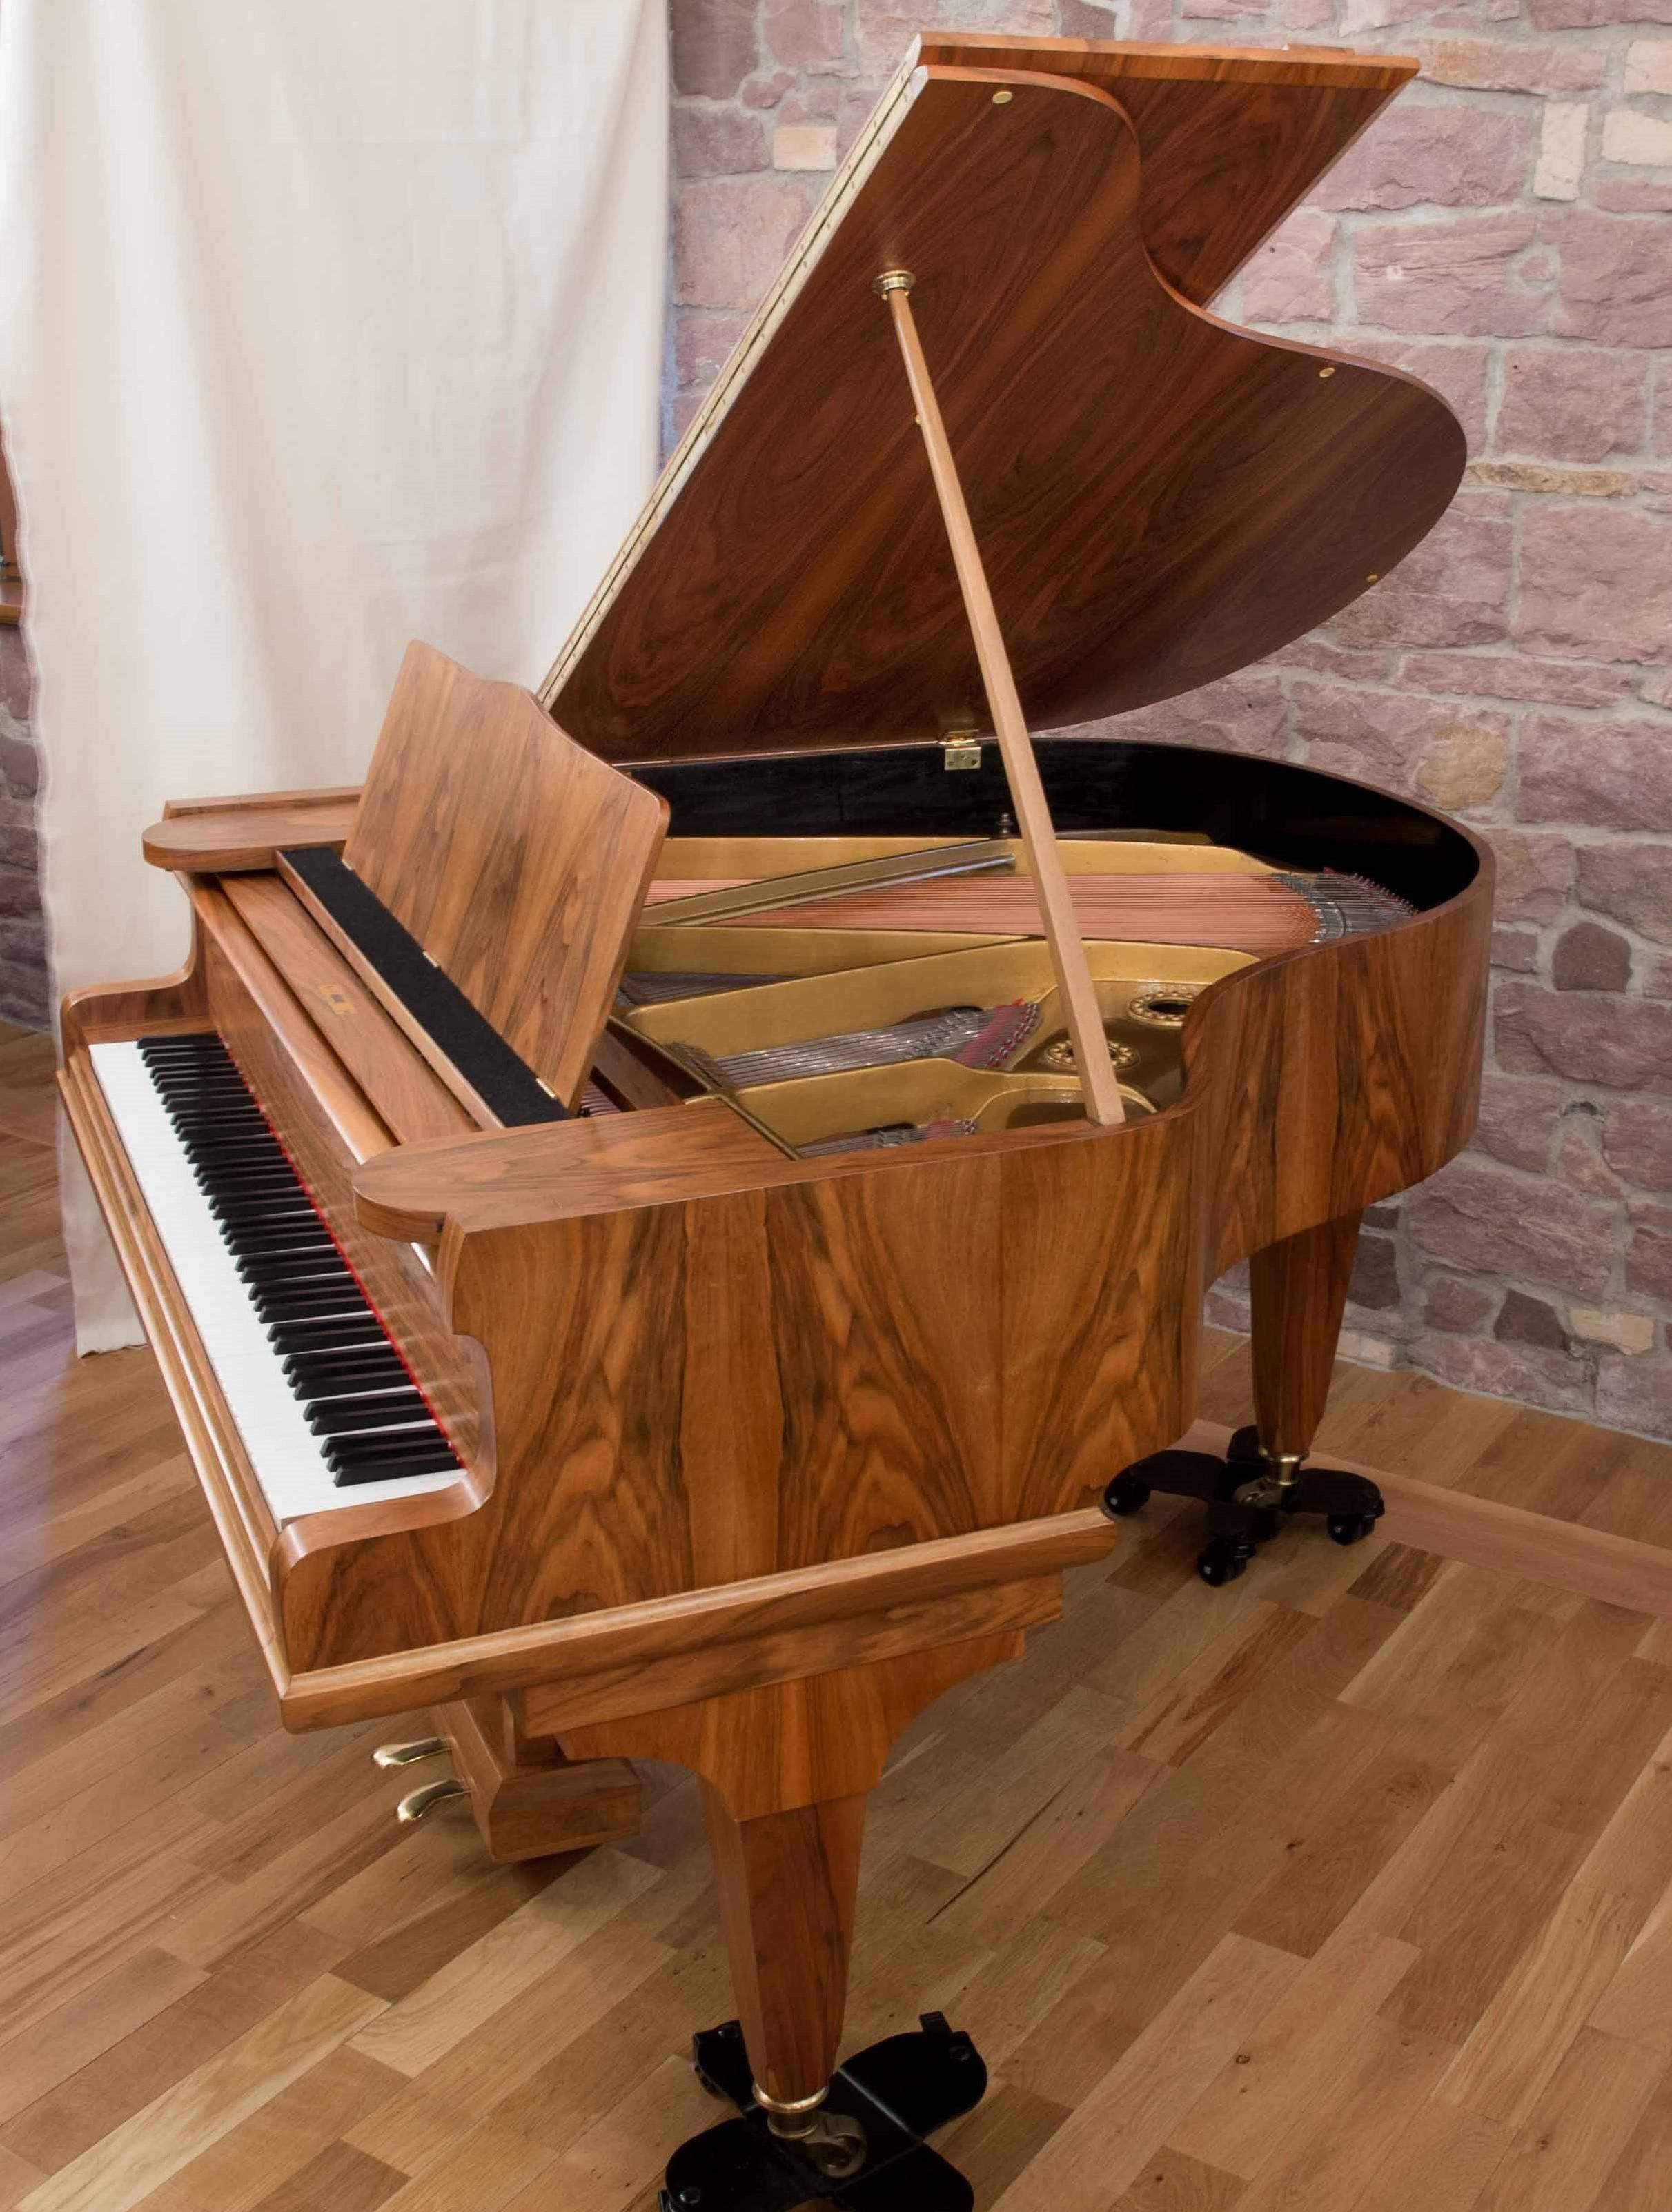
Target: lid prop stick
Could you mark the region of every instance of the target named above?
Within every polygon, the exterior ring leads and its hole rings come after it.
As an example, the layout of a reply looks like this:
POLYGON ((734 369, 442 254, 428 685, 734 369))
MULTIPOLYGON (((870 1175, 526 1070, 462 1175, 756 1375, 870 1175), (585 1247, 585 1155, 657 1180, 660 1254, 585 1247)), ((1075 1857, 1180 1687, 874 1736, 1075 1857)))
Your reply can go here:
POLYGON ((896 269, 877 276, 873 285, 890 310, 922 434, 1020 833, 1036 883, 1055 976, 1064 1009, 1088 1120, 1104 1126, 1122 1122, 1125 1114, 1055 831, 978 547, 909 300, 915 279, 909 270, 896 269))

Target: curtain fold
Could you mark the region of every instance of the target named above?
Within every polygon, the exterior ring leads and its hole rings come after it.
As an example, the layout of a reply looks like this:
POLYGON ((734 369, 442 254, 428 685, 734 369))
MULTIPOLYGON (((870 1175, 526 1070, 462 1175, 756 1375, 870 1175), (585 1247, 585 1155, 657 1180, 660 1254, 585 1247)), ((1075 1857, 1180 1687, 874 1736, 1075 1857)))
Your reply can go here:
MULTIPOLYGON (((46 779, 42 819, 47 909, 58 991, 177 968, 188 938, 179 889, 140 860, 139 834, 168 798, 353 783, 365 767, 405 642, 421 636, 483 674, 538 684, 654 479, 666 271, 668 125, 665 0, 37 0, 0 6, 0 403, 19 496, 46 779)), ((82 1180, 69 1176, 65 1197, 82 1350, 106 1349, 138 1334, 82 1180)))

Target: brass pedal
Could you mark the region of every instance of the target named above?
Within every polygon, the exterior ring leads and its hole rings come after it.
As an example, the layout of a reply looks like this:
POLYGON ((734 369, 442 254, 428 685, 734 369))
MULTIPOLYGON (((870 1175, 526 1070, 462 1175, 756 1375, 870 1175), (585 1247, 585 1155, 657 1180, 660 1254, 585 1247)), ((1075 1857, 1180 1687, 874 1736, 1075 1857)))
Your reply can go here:
POLYGON ((374 1765, 385 1770, 399 1770, 443 1754, 447 1748, 446 1738, 440 1736, 400 1743, 386 1744, 377 1748, 372 1755, 374 1765))
POLYGON ((439 1805, 452 1799, 470 1796, 469 1785, 455 1776, 451 1776, 426 1784, 401 1799, 396 1808, 396 1818, 402 1826, 416 1825, 439 1805))

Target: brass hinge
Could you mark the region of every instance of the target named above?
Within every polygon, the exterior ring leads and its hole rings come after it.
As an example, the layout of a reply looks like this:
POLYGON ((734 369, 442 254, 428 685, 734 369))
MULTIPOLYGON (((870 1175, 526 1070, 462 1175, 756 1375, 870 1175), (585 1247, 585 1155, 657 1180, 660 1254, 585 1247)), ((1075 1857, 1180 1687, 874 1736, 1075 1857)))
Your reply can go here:
POLYGON ((945 770, 966 770, 980 768, 982 754, 976 733, 971 731, 960 731, 948 733, 942 740, 943 764, 945 770))

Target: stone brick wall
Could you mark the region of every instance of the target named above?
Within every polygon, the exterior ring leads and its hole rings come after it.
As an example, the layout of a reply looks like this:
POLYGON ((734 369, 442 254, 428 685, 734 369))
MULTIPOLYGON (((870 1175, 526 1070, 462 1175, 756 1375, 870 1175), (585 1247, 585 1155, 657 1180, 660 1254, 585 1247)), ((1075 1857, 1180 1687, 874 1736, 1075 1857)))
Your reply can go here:
POLYGON ((48 999, 44 927, 40 909, 34 819, 38 765, 29 726, 30 677, 22 636, 17 626, 0 625, 0 1018, 33 1027, 46 1026, 48 999))
MULTIPOLYGON (((1464 417, 1474 457, 1463 495, 1428 543, 1333 624, 1238 679, 1123 720, 1125 730, 1306 762, 1428 799, 1486 829, 1499 853, 1499 921, 1486 1109, 1472 1152, 1417 1194, 1376 1212, 1363 1239, 1346 1348, 1353 1355, 1656 1435, 1672 1435, 1672 0, 673 0, 677 231, 667 436, 680 432, 914 32, 924 25, 1151 40, 1339 42, 1420 55, 1425 71, 1218 303, 1234 319, 1401 365, 1435 383, 1464 417)), ((1234 1280, 1214 1293, 1215 1316, 1235 1325, 1246 1308, 1234 1280)))

